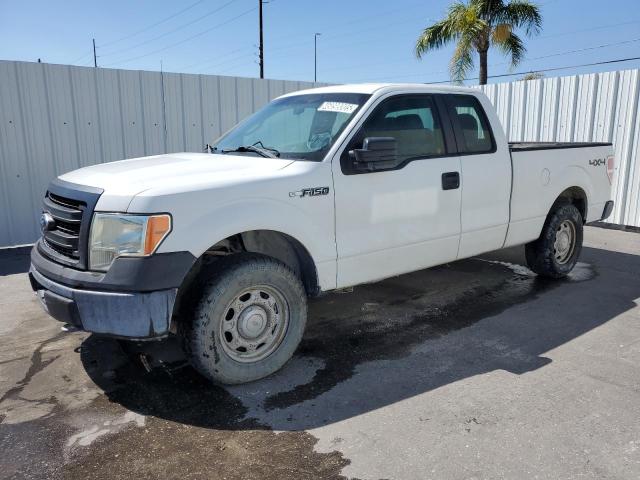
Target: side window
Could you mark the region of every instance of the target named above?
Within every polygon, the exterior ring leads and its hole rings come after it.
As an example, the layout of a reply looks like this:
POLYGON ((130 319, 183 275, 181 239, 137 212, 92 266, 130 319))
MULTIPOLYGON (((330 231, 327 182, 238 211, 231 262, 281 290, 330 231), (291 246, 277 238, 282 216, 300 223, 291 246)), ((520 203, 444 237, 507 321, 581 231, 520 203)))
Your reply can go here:
POLYGON ((452 119, 455 127, 456 137, 458 144, 458 148, 461 153, 486 153, 494 151, 494 145, 495 145, 489 123, 482 107, 476 98, 470 95, 449 95, 447 101, 452 119))
POLYGON ((398 156, 400 161, 436 156, 445 154, 445 146, 443 132, 432 96, 427 95, 404 95, 391 98, 382 102, 365 122, 356 137, 356 144, 350 148, 360 148, 365 137, 392 137, 396 139, 398 156))

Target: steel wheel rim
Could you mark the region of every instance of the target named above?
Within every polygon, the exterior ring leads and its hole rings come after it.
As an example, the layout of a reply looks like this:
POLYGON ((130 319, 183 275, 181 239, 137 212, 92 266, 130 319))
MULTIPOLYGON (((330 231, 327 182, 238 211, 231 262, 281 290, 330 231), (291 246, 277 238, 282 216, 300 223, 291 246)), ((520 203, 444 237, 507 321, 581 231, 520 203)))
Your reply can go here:
POLYGON ((566 264, 572 257, 575 249, 576 237, 576 232, 575 225, 569 220, 564 220, 558 227, 556 231, 556 236, 554 244, 554 256, 558 264, 566 264))
POLYGON ((273 286, 259 285, 243 290, 234 296, 234 298, 225 308, 219 331, 220 342, 225 353, 234 360, 241 363, 253 363, 264 359, 274 352, 281 344, 286 334, 289 322, 289 306, 283 294, 273 286))

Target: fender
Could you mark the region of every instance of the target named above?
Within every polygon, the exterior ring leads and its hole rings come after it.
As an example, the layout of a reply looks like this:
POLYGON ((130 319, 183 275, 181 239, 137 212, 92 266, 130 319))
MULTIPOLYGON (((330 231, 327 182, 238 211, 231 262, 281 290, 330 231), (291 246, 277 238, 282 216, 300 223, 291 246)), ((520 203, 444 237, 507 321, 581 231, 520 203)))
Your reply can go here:
MULTIPOLYGON (((335 289, 336 281, 336 254, 333 222, 322 222, 321 218, 312 216, 302 208, 285 201, 281 201, 268 198, 246 198, 225 203, 211 202, 214 208, 200 209, 191 209, 187 212, 177 211, 174 215, 173 231, 158 249, 160 253, 187 249, 198 259, 206 250, 227 237, 252 230, 269 230, 286 234, 300 242, 307 250, 312 258, 317 271, 319 285, 322 290, 335 289)), ((326 196, 331 202, 331 208, 327 209, 331 219, 333 215, 333 200, 331 196, 326 196)))

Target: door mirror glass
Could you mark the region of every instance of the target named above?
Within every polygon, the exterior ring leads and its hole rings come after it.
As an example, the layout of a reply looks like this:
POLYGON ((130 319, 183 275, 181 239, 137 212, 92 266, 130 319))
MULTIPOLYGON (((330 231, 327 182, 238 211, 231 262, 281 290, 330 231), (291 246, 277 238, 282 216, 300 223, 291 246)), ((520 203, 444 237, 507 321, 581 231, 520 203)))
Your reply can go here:
POLYGON ((354 169, 362 171, 374 171, 394 168, 399 165, 399 160, 397 152, 397 140, 393 137, 368 137, 364 139, 362 148, 352 150, 348 153, 352 159, 354 169))

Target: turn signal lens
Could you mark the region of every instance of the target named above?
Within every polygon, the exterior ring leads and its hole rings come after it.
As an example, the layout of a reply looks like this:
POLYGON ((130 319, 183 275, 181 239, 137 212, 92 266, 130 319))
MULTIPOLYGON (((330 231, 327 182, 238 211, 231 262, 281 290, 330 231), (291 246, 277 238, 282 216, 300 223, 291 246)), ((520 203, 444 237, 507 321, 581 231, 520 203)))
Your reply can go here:
POLYGON ((144 248, 144 255, 149 255, 153 253, 158 246, 170 231, 171 229, 171 219, 169 215, 165 214, 161 215, 155 215, 148 218, 144 248))
POLYGON ((615 171, 616 167, 616 163, 615 159, 612 154, 611 156, 607 157, 607 177, 609 177, 609 184, 610 186, 613 182, 613 172, 615 171))
POLYGON ((607 174, 609 181, 610 185, 611 185, 613 181, 613 177, 615 169, 615 161, 614 156, 609 156, 607 159, 607 174))

